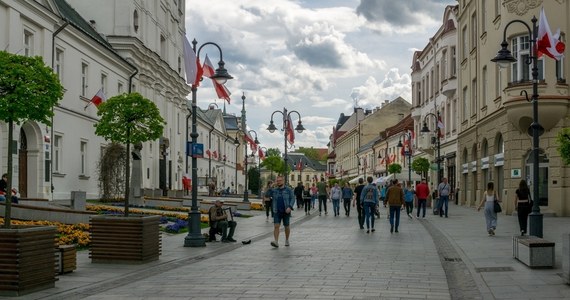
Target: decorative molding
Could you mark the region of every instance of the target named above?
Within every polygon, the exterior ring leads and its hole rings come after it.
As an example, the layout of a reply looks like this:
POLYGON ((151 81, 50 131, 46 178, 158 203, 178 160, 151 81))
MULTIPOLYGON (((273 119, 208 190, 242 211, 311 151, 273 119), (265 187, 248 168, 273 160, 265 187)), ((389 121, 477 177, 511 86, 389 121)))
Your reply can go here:
POLYGON ((542 4, 543 0, 504 0, 503 3, 509 13, 513 13, 513 12, 520 16, 524 15, 531 9, 538 7, 542 4))

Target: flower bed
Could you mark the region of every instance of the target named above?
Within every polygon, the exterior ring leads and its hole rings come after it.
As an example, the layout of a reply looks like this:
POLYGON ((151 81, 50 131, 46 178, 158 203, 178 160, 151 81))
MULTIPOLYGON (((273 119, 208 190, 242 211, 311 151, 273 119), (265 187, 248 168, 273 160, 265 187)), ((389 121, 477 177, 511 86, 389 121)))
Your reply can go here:
MULTIPOLYGON (((81 248, 87 247, 90 243, 89 232, 89 224, 65 224, 57 222, 43 221, 28 221, 12 220, 11 225, 32 225, 53 226, 57 228, 58 245, 71 245, 75 244, 81 248)), ((0 216, 0 225, 4 224, 4 219, 0 216)))

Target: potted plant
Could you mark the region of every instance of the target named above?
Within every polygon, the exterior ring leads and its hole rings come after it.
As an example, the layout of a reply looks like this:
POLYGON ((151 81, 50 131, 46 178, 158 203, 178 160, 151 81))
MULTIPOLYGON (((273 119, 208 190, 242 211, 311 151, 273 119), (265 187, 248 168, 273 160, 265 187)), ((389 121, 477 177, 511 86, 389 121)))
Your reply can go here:
MULTIPOLYGON (((10 141, 13 141, 13 125, 33 120, 50 126, 53 115, 53 107, 63 96, 63 89, 57 77, 50 68, 45 65, 41 57, 28 57, 9 53, 5 51, 0 51, 0 120, 5 122, 8 126, 7 184, 6 191, 12 191, 13 159, 13 148, 10 141)), ((55 287, 55 271, 56 229, 50 226, 11 226, 12 193, 8 192, 5 196, 4 207, 4 222, 3 227, 0 231, 0 264, 2 268, 2 276, 0 276, 0 295, 18 296, 46 288, 55 287)))
MULTIPOLYGON (((145 262, 158 259, 160 252, 159 216, 129 216, 129 209, 130 159, 127 159, 125 167, 124 216, 93 216, 90 220, 90 233, 91 237, 90 256, 93 262, 145 262)), ((96 134, 115 143, 126 143, 126 150, 129 155, 131 145, 157 139, 162 135, 165 122, 161 116, 158 108, 153 102, 137 93, 125 93, 111 98, 99 105, 97 114, 100 118, 99 122, 94 125, 96 134)))

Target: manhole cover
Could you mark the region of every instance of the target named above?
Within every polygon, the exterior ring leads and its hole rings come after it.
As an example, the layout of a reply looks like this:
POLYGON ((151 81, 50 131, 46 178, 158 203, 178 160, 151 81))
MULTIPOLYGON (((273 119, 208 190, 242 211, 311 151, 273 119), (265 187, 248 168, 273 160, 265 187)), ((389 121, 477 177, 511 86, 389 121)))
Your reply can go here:
POLYGON ((515 270, 511 267, 485 267, 481 268, 475 268, 477 273, 486 272, 504 272, 513 271, 515 270))

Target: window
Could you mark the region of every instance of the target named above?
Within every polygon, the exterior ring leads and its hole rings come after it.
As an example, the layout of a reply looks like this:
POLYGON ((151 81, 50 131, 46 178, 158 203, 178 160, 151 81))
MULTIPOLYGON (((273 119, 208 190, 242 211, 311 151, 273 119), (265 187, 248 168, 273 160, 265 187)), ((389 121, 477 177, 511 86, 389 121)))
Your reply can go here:
POLYGON ((560 60, 555 62, 555 69, 557 82, 563 82, 565 78, 564 75, 564 71, 563 67, 564 63, 564 58, 563 56, 560 60))
POLYGON ((117 86, 117 90, 118 94, 122 94, 124 91, 124 87, 122 82, 118 82, 117 86))
POLYGON ((181 74, 182 70, 181 65, 181 58, 179 55, 177 61, 177 66, 178 74, 181 74))
POLYGON ((133 15, 133 25, 135 33, 139 32, 138 31, 139 25, 139 18, 138 11, 136 10, 134 10, 133 15))
POLYGON ((453 117, 451 118, 452 128, 453 131, 456 131, 457 127, 457 115, 458 117, 457 108, 457 99, 454 99, 452 103, 453 117))
POLYGON ((29 56, 27 57, 33 56, 33 34, 31 31, 25 30, 24 29, 23 44, 23 48, 24 56, 29 56))
POLYGON ((443 80, 447 79, 447 54, 448 54, 446 49, 442 51, 441 62, 441 79, 443 80))
POLYGON ((468 43, 467 26, 464 26, 462 30, 462 44, 463 48, 461 60, 466 59, 468 56, 468 52, 469 50, 468 45, 469 47, 468 43))
POLYGON ((165 38, 161 33, 160 38, 160 48, 161 58, 164 60, 166 57, 166 40, 165 38))
POLYGON ((475 12, 471 17, 471 49, 475 48, 477 44, 477 17, 475 12))
POLYGON ((498 64, 495 64, 495 79, 496 77, 495 86, 495 98, 498 98, 501 94, 501 88, 502 84, 501 77, 501 69, 498 64))
POLYGON ((473 79, 472 81, 471 88, 471 110, 471 114, 475 114, 477 111, 477 79, 473 79))
POLYGON ((451 51, 450 49, 451 55, 451 59, 450 64, 451 62, 450 69, 450 76, 454 77, 456 74, 456 67, 457 63, 456 54, 456 47, 451 47, 451 51))
POLYGON ((87 142, 85 141, 81 141, 80 144, 80 175, 87 175, 87 142))
POLYGON ((101 74, 101 88, 105 94, 107 91, 107 75, 105 74, 101 74))
POLYGON ((434 75, 435 75, 435 87, 436 95, 439 90, 440 88, 440 77, 439 79, 440 71, 440 66, 438 63, 436 66, 436 70, 434 75))
POLYGON ((486 9, 486 1, 482 1, 481 4, 481 9, 482 31, 483 33, 486 32, 486 18, 487 14, 486 9))
POLYGON ((54 71, 58 76, 59 80, 62 81, 63 79, 63 57, 64 53, 62 49, 56 48, 55 56, 55 60, 54 71))
POLYGON ((468 105, 469 101, 468 96, 468 88, 466 87, 463 88, 462 99, 463 100, 462 107, 462 117, 463 121, 467 120, 468 114, 468 105))
POLYGON ((487 66, 484 66, 482 70, 482 87, 481 92, 482 90, 481 101, 481 107, 483 107, 487 105, 487 101, 488 101, 487 97, 488 79, 487 70, 487 66))
POLYGON ((494 1, 495 7, 495 18, 499 16, 500 14, 500 4, 501 0, 496 0, 494 1))
POLYGON ((63 145, 62 136, 60 135, 54 135, 53 148, 53 156, 55 157, 52 157, 53 161, 53 171, 56 173, 61 173, 62 168, 61 164, 62 164, 63 149, 63 145))
POLYGON ((88 78, 88 66, 86 63, 82 63, 81 68, 81 96, 86 97, 88 84, 87 86, 88 78))
MULTIPOLYGON (((529 35, 524 36, 514 37, 511 42, 511 49, 513 57, 517 59, 517 61, 511 64, 511 82, 525 82, 530 81, 532 75, 531 74, 532 64, 527 64, 530 60, 530 48, 529 35)), ((544 72, 543 57, 537 61, 538 71, 538 79, 540 80, 544 79, 544 72)))

